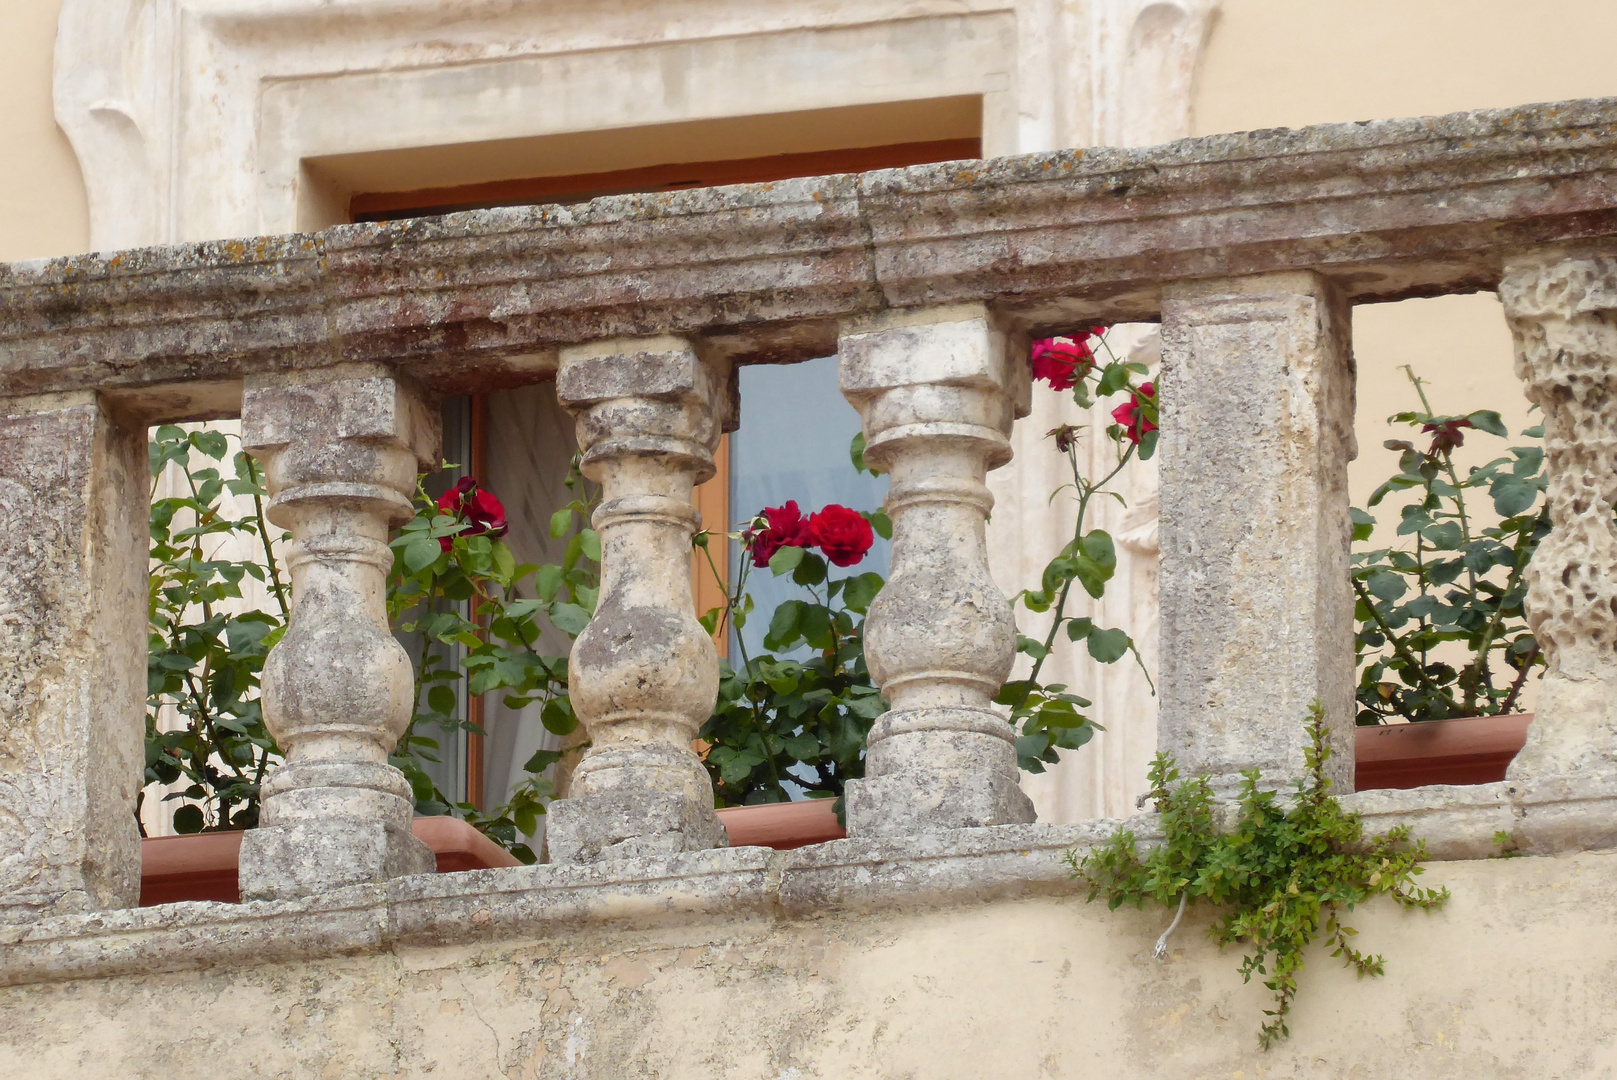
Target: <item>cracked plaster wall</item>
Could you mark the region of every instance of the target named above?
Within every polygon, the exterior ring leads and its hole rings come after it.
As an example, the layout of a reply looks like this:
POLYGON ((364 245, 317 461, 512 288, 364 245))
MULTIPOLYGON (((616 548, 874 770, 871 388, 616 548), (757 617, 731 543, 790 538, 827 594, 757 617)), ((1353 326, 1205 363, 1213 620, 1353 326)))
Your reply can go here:
POLYGON ((1354 914, 1360 943, 1387 956, 1386 978, 1358 982, 1321 952, 1310 956, 1287 1044, 1261 1054, 1254 1039, 1265 994, 1240 984, 1235 953, 1218 954, 1193 916, 1175 938, 1169 963, 1153 963, 1149 949, 1167 914, 1087 906, 1076 893, 948 907, 798 918, 710 917, 652 927, 580 926, 552 939, 408 949, 373 956, 15 987, 0 992, 0 1073, 22 1079, 217 1075, 223 1077, 505 1077, 808 1080, 837 1077, 1150 1077, 1586 1077, 1617 1068, 1611 988, 1617 969, 1616 855, 1583 855, 1435 864, 1426 881, 1449 885, 1455 898, 1438 914, 1405 913, 1381 901, 1354 914))

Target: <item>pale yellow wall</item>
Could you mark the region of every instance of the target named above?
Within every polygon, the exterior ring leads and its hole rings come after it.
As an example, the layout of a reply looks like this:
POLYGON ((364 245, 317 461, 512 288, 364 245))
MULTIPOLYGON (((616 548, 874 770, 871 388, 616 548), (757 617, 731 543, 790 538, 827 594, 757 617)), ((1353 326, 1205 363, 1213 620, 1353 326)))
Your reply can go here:
MULTIPOLYGON (((1196 134, 1460 111, 1584 97, 1617 96, 1617 0, 1257 0, 1224 0, 1198 74, 1193 123, 1196 134)), ((1349 474, 1357 504, 1393 469, 1394 459, 1380 444, 1392 434, 1383 421, 1391 412, 1416 406, 1400 365, 1408 363, 1435 385, 1434 408, 1447 413, 1497 407, 1514 431, 1528 423, 1525 405, 1511 368, 1510 341, 1496 300, 1489 294, 1358 308, 1355 319, 1361 455, 1349 474)), ((1473 441, 1497 449, 1499 441, 1480 437, 1473 441)))
POLYGON ((51 66, 60 0, 0 0, 0 262, 82 252, 88 247, 89 225, 86 198, 79 167, 68 142, 55 123, 52 102, 51 66))
MULTIPOLYGON (((124 1080, 131 1077, 590 1080, 902 1080, 1403 1080, 1534 1080, 1611 1077, 1617 1069, 1617 1020, 1610 991, 1617 972, 1617 854, 1434 864, 1421 884, 1449 886, 1453 900, 1440 912, 1404 912, 1382 898, 1351 913, 1356 946, 1385 955, 1386 977, 1359 981, 1318 945, 1307 954, 1289 1039, 1267 1054, 1255 1044, 1266 992, 1240 981, 1238 950, 1219 951, 1206 937, 1207 913, 1194 907, 1172 939, 1167 963, 1153 962, 1150 949, 1171 913, 1085 903, 1076 887, 1061 895, 865 914, 829 911, 801 917, 696 915, 607 927, 587 920, 546 924, 547 934, 453 947, 407 947, 371 956, 313 955, 304 961, 0 988, 0 1075, 30 1080, 124 1080)), ((546 913, 552 900, 540 891, 525 912, 546 913)), ((685 894, 671 881, 671 908, 685 894)))

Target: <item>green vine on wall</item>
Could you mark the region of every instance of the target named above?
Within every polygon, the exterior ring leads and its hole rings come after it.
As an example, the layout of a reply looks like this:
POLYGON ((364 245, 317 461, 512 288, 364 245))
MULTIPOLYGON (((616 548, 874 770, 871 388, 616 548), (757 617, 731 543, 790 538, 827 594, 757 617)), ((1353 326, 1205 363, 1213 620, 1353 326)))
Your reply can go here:
POLYGON ((1089 887, 1090 902, 1104 896, 1113 910, 1126 903, 1142 908, 1149 900, 1179 911, 1158 944, 1157 959, 1165 957, 1166 940, 1190 904, 1201 900, 1221 911, 1207 931, 1220 947, 1239 943, 1247 949, 1239 972, 1247 983, 1257 974, 1274 996, 1258 1039, 1265 1050, 1290 1033, 1287 1023, 1307 947, 1323 933, 1326 946, 1360 977, 1383 975, 1383 957, 1360 951, 1351 943, 1357 932, 1342 921, 1342 914, 1375 895, 1387 895, 1406 908, 1436 909, 1448 901, 1448 890, 1419 888, 1413 882, 1427 856, 1423 841, 1411 841, 1407 826, 1365 838, 1359 817, 1342 809, 1323 770, 1330 756, 1323 706, 1315 704, 1306 723, 1305 773, 1287 806, 1273 790, 1260 790, 1257 770, 1245 771, 1237 819, 1232 829, 1218 828, 1212 792, 1206 775, 1175 784, 1180 774, 1170 755, 1158 753, 1149 771, 1150 794, 1160 813, 1164 839, 1142 855, 1134 833, 1123 828, 1090 854, 1066 853, 1075 877, 1089 887))

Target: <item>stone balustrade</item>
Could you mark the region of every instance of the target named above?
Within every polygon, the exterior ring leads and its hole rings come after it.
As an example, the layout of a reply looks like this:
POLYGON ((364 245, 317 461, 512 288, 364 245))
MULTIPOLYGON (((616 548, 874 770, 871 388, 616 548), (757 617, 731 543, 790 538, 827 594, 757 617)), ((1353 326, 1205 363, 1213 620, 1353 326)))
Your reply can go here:
POLYGON ((1028 337, 1100 322, 1162 322, 1162 745, 1228 795, 1243 768, 1283 781, 1303 768, 1297 721, 1313 699, 1326 703, 1349 776, 1353 678, 1345 463, 1353 456, 1352 304, 1498 288, 1519 345, 1519 371, 1546 417, 1553 528, 1532 569, 1528 609, 1551 664, 1531 741, 1505 784, 1360 799, 1372 817, 1426 822, 1441 853, 1476 856, 1502 827, 1532 851, 1607 846, 1617 839, 1616 601, 1617 101, 1590 101, 1448 117, 1201 138, 1144 150, 1091 150, 451 217, 0 266, 0 577, 0 915, 11 922, 133 905, 139 876, 132 807, 140 773, 144 578, 142 432, 149 423, 241 415, 247 445, 266 465, 275 519, 293 531, 294 615, 265 670, 265 715, 289 759, 266 783, 263 825, 244 842, 243 893, 288 900, 424 873, 431 863, 408 833, 408 791, 385 759, 408 714, 408 662, 386 632, 381 605, 388 527, 404 517, 415 469, 436 457, 435 396, 550 381, 576 418, 585 471, 602 484, 603 583, 598 613, 574 649, 570 688, 592 744, 552 822, 550 877, 490 870, 488 888, 569 888, 566 863, 613 863, 614 880, 646 880, 725 842, 691 738, 714 704, 716 651, 694 618, 686 559, 697 520, 689 500, 734 414, 733 369, 840 353, 842 390, 863 419, 870 459, 892 474, 893 576, 868 616, 868 660, 891 707, 871 732, 867 774, 847 798, 852 851, 963 850, 960 830, 1004 826, 1010 845, 1046 850, 1017 779, 1011 729, 989 703, 1015 658, 1012 610, 986 569, 987 471, 1008 462, 1013 421, 1028 408, 1028 337))

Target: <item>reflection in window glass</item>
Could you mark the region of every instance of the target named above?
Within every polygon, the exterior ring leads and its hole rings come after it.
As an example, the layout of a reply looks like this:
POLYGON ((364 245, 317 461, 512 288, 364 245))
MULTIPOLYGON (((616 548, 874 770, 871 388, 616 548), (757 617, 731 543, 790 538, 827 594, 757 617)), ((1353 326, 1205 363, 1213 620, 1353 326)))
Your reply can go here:
MULTIPOLYGON (((793 365, 754 365, 740 369, 740 427, 730 437, 732 531, 741 528, 766 506, 777 506, 795 498, 805 516, 833 502, 866 512, 880 507, 888 486, 887 478, 856 473, 849 456, 849 444, 860 429, 859 416, 838 389, 836 356, 793 365)), ((761 651, 771 611, 782 601, 803 596, 802 589, 787 577, 775 579, 765 569, 749 577, 749 589, 755 600, 754 617, 739 634, 749 655, 761 651)), ((890 560, 890 543, 879 537, 863 562, 844 571, 831 568, 836 577, 871 571, 887 576, 890 560)), ((742 555, 738 544, 732 552, 732 576, 742 555)), ((732 639, 732 659, 739 662, 740 653, 732 639)))

